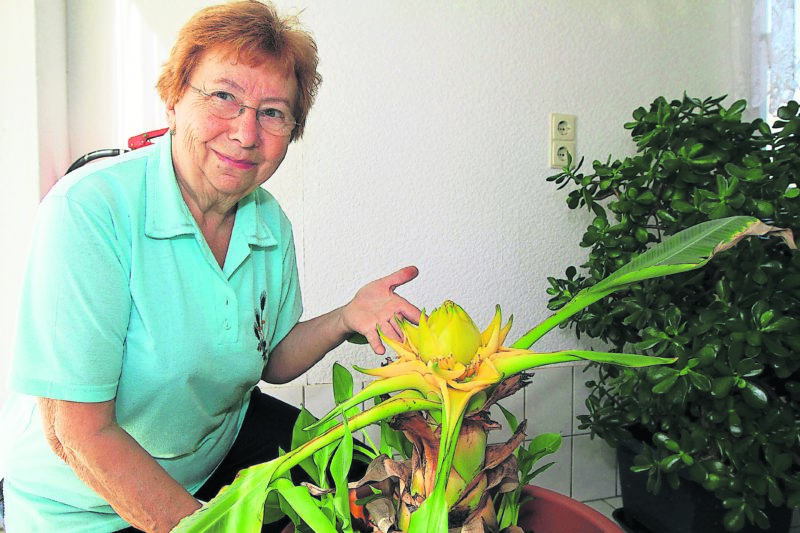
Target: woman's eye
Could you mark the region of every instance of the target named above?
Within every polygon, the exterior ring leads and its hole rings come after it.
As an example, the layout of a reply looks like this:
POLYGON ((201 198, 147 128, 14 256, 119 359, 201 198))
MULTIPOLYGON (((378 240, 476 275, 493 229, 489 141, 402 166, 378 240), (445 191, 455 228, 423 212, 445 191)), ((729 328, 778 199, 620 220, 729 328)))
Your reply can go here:
POLYGON ((259 114, 263 117, 271 119, 279 119, 283 120, 285 117, 285 113, 278 109, 274 108, 267 108, 265 109, 259 110, 259 114))
POLYGON ((211 93, 212 98, 228 102, 232 102, 236 103, 236 98, 231 94, 227 92, 223 91, 216 91, 211 93))

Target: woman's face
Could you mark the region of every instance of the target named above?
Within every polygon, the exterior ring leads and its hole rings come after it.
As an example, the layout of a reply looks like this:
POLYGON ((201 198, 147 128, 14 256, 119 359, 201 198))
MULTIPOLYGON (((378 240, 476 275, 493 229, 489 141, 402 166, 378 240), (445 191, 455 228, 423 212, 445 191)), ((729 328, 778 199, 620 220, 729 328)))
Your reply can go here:
MULTIPOLYGON (((211 112, 208 97, 188 87, 182 97, 167 109, 168 122, 174 133, 172 150, 174 169, 181 185, 199 204, 233 204, 266 181, 276 170, 286 155, 290 137, 269 133, 257 121, 255 109, 246 109, 237 117, 227 119, 219 118, 211 112)), ((208 50, 200 59, 189 80, 190 85, 208 94, 220 94, 233 97, 241 104, 261 109, 273 106, 291 109, 298 88, 294 74, 286 71, 279 62, 269 57, 252 68, 217 50, 208 50)))

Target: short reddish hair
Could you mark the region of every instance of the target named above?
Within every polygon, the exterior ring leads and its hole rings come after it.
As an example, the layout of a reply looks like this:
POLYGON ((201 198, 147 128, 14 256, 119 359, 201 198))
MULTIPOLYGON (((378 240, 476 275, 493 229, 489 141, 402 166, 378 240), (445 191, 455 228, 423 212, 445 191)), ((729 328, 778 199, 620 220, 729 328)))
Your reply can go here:
POLYGON ((162 100, 168 105, 174 105, 186 91, 192 73, 204 53, 213 48, 220 48, 238 60, 252 66, 256 65, 266 57, 271 57, 282 61, 295 75, 298 87, 296 98, 292 111, 298 124, 292 133, 291 141, 302 137, 308 113, 312 106, 322 79, 317 71, 318 61, 317 45, 312 36, 300 27, 298 18, 294 16, 280 17, 273 6, 256 0, 240 0, 202 9, 189 20, 180 31, 176 42, 163 68, 156 86, 162 100))

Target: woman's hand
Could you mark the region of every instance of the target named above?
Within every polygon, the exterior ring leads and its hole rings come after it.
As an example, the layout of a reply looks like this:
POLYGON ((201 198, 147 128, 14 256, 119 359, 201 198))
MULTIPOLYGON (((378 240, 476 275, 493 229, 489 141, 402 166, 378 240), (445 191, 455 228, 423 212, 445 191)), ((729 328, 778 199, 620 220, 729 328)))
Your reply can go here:
POLYGON ((381 355, 386 352, 378 334, 378 328, 385 337, 400 341, 402 336, 397 320, 403 318, 417 325, 420 315, 420 310, 395 292, 398 287, 416 278, 418 274, 418 269, 412 265, 399 270, 387 276, 374 281, 361 288, 350 302, 341 309, 341 318, 344 326, 347 330, 363 334, 375 353, 381 355))
POLYGON ((420 315, 419 309, 395 293, 396 288, 414 279, 418 274, 418 268, 410 266, 368 284, 361 288, 350 302, 344 306, 310 320, 297 323, 269 354, 268 362, 262 374, 262 379, 269 383, 279 384, 291 381, 304 373, 355 332, 364 335, 375 352, 380 355, 386 353, 377 331, 378 327, 387 338, 399 340, 402 335, 394 317, 404 318, 416 324, 420 315))

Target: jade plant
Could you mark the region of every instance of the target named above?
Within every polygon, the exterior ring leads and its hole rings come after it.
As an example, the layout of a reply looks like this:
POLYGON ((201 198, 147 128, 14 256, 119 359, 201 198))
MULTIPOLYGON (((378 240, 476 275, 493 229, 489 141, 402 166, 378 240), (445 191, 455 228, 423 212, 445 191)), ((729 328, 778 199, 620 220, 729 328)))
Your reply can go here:
MULTIPOLYGON (((729 531, 739 530, 748 522, 767 528, 766 505, 800 507, 800 252, 772 238, 753 239, 721 255, 705 269, 647 280, 600 299, 562 323, 577 334, 604 341, 612 352, 628 350, 677 359, 674 365, 641 369, 624 369, 604 364, 598 365, 599 378, 589 381, 588 414, 580 417, 581 426, 611 444, 645 442, 635 460, 635 469, 648 475, 648 489, 657 493, 664 482, 675 488, 687 477, 716 494, 726 510, 723 523, 729 531)), ((594 215, 579 244, 590 250, 585 264, 567 267, 564 278, 550 277, 550 310, 563 308, 574 294, 600 284, 632 258, 687 227, 729 216, 753 216, 778 227, 800 228, 800 160, 798 103, 793 101, 781 107, 772 128, 762 119, 743 120, 747 102, 740 100, 723 106, 724 98, 697 99, 685 96, 670 102, 661 96, 647 107, 638 107, 624 128, 630 131, 637 150, 634 155, 594 162, 590 171, 581 171, 581 164, 547 178, 568 190, 567 203, 570 209, 587 209, 594 215)))
POLYGON ((528 382, 527 370, 549 364, 585 360, 637 368, 674 363, 672 358, 573 349, 541 354, 529 349, 541 337, 569 317, 618 290, 650 278, 695 270, 708 262, 718 252, 750 235, 762 235, 778 231, 749 216, 708 222, 689 229, 642 254, 604 280, 583 290, 546 320, 506 347, 512 320, 503 324, 499 306, 490 324, 481 332, 464 310, 450 300, 429 314, 423 312, 418 326, 400 320, 403 342, 382 338, 397 355, 378 368, 358 370, 376 378, 354 395, 351 380, 342 376, 343 367, 335 366, 339 405, 318 421, 304 410, 298 422, 294 447, 274 460, 242 470, 233 483, 176 527, 175 531, 260 531, 261 525, 287 513, 299 531, 326 533, 354 530, 354 523, 366 522, 368 530, 437 533, 452 531, 514 531, 520 504, 518 486, 535 474, 534 462, 558 446, 558 436, 536 437, 528 447, 518 448, 525 438, 525 423, 508 418, 514 434, 506 443, 488 444, 487 433, 500 425, 489 418, 488 407, 518 390, 528 382), (355 444, 351 434, 373 424, 383 424, 381 445, 355 444), (355 453, 373 458, 363 478, 348 484, 346 477, 355 453), (295 484, 289 471, 298 466, 305 470, 315 483, 295 484))

